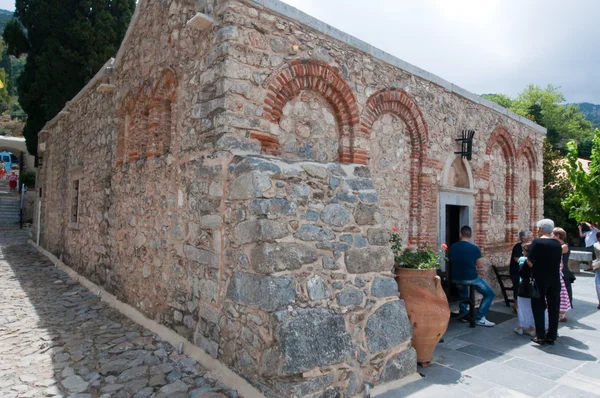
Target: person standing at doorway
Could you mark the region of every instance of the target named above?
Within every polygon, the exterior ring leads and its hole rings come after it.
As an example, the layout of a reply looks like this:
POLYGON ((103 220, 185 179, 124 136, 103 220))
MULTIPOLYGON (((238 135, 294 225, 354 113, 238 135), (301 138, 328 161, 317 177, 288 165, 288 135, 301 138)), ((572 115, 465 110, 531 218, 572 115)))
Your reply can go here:
POLYGON ((510 265, 509 270, 512 283, 514 303, 513 308, 516 312, 518 309, 518 300, 517 300, 519 285, 520 278, 519 273, 520 268, 519 264, 519 260, 523 255, 523 250, 522 248, 523 244, 530 243, 533 238, 532 232, 528 230, 524 230, 519 232, 519 242, 516 244, 514 246, 511 253, 510 265))
MULTIPOLYGON (((496 324, 486 319, 489 310, 495 296, 494 292, 491 288, 477 273, 477 268, 482 267, 483 261, 480 248, 470 242, 472 235, 472 229, 468 226, 463 226, 460 231, 460 241, 452 245, 450 249, 449 258, 452 265, 451 270, 451 279, 459 288, 459 295, 464 298, 469 298, 469 287, 473 286, 475 290, 483 296, 476 318, 476 324, 480 326, 492 327, 496 324)), ((460 314, 464 316, 467 312, 467 304, 461 303, 459 306, 460 314)))
POLYGON ((596 223, 580 222, 578 226, 580 237, 584 238, 586 250, 587 251, 592 253, 592 261, 588 261, 588 267, 585 271, 593 271, 592 263, 596 258, 595 252, 593 248, 594 244, 598 242, 598 240, 596 237, 598 230, 596 223), (583 226, 586 226, 586 232, 583 231, 583 226))
POLYGON ((536 337, 532 337, 532 341, 540 345, 549 344, 553 345, 557 337, 560 307, 560 294, 561 290, 560 273, 560 268, 562 257, 562 250, 561 243, 552 237, 554 222, 549 219, 544 219, 537 222, 538 238, 533 240, 528 257, 528 265, 531 269, 531 274, 537 286, 538 296, 532 294, 532 307, 536 329, 536 337), (545 329, 545 312, 548 308, 548 334, 545 329))

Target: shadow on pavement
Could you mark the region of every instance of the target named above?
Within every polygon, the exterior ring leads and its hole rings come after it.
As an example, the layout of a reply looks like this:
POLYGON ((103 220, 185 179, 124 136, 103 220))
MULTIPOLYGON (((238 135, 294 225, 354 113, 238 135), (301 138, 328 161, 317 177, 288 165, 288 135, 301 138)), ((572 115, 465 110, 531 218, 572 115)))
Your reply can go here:
MULTIPOLYGON (((82 397, 98 397, 106 394, 112 398, 139 398, 175 396, 199 396, 205 392, 214 392, 216 397, 238 397, 236 393, 206 373, 195 360, 179 355, 173 346, 133 322, 101 301, 98 297, 71 279, 32 247, 22 244, 3 247, 0 259, 0 285, 2 289, 0 296, 0 389, 2 398, 53 396, 65 397, 78 394, 82 397)), ((0 243, 6 243, 5 237, 0 236, 0 243)))

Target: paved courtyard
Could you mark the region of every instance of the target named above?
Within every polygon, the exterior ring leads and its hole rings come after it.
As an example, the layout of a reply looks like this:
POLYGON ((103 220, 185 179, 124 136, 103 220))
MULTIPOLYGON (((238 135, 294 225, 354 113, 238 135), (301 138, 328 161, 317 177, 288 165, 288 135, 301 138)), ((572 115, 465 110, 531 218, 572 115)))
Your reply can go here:
MULTIPOLYGON (((535 346, 528 336, 518 336, 512 331, 516 324, 516 318, 507 320, 492 328, 478 327, 472 330, 465 324, 453 321, 445 337, 445 341, 437 347, 433 364, 427 369, 418 368, 424 377, 395 390, 382 394, 377 398, 422 397, 554 397, 589 397, 600 396, 600 311, 596 309, 597 303, 593 273, 578 274, 574 286, 574 309, 570 311, 568 323, 560 323, 559 336, 555 346, 535 346)), ((492 306, 492 311, 508 314, 512 313, 502 302, 492 306)), ((509 317, 496 313, 496 319, 503 320, 509 317)))
POLYGON ((239 395, 216 380, 194 360, 179 354, 173 346, 123 316, 73 280, 25 243, 26 231, 0 231, 0 398, 31 397, 116 398, 176 397, 181 398, 234 398, 239 395))

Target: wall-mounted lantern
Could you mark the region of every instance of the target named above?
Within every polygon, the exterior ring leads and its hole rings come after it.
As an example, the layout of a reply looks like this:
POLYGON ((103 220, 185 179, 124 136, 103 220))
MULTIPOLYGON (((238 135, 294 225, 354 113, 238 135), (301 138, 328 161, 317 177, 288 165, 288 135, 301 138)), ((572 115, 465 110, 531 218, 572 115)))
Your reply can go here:
POLYGON ((460 155, 464 159, 466 158, 469 162, 472 158, 473 148, 473 139, 475 134, 475 130, 462 130, 460 138, 455 139, 456 142, 460 144, 461 148, 460 152, 455 152, 455 154, 460 155))

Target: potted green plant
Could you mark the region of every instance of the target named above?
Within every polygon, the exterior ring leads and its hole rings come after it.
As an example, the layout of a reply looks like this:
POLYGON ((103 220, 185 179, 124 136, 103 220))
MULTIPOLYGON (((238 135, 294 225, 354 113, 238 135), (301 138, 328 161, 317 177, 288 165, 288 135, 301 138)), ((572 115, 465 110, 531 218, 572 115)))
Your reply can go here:
POLYGON ((446 295, 441 285, 441 281, 436 272, 445 256, 447 246, 443 244, 440 250, 436 250, 427 244, 423 245, 408 245, 404 247, 397 228, 393 228, 390 241, 395 260, 395 273, 401 299, 404 300, 408 316, 413 328, 412 344, 417 353, 417 361, 425 368, 433 358, 434 349, 446 331, 450 317, 450 311, 446 295))

